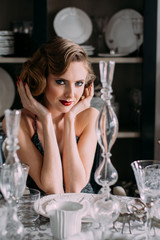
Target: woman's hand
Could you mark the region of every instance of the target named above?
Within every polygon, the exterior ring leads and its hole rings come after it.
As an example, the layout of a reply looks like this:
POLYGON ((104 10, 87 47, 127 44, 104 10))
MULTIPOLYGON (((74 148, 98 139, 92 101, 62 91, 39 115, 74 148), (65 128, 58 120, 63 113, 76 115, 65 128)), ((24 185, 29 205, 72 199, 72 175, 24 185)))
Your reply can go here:
POLYGON ((43 120, 49 113, 48 109, 38 102, 32 95, 29 88, 28 84, 26 83, 22 84, 24 83, 19 79, 19 81, 17 83, 18 90, 21 100, 23 107, 35 115, 37 115, 41 121, 42 120, 43 120))
POLYGON ((73 106, 71 110, 67 113, 64 115, 68 115, 72 117, 76 117, 76 115, 77 115, 84 110, 90 107, 90 105, 92 98, 94 94, 94 87, 93 82, 89 87, 84 89, 84 94, 81 98, 79 102, 73 106))

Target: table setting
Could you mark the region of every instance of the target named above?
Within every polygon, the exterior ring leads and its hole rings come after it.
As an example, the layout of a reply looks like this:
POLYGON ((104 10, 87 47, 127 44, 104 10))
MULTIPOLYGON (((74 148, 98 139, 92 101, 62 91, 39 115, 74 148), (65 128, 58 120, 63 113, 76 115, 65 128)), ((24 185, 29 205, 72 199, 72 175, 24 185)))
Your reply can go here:
MULTIPOLYGON (((97 220, 90 216, 88 212, 86 216, 83 216, 81 223, 81 229, 78 233, 71 235, 64 239, 70 239, 68 240, 77 239, 88 239, 86 240, 92 239, 100 240, 103 239, 117 239, 115 240, 122 239, 145 239, 145 231, 146 211, 144 210, 144 206, 143 202, 141 202, 139 198, 137 199, 130 197, 124 197, 116 196, 121 206, 119 215, 115 222, 108 227, 110 228, 106 230, 102 230, 97 220), (135 208, 137 211, 136 213, 135 208)), ((80 204, 83 204, 84 198, 88 199, 92 198, 93 199, 91 203, 89 202, 91 212, 92 205, 97 199, 101 199, 101 194, 88 194, 88 197, 83 193, 78 194, 74 193, 70 194, 52 195, 52 199, 50 195, 41 198, 38 204, 38 200, 35 204, 35 209, 39 216, 35 221, 29 224, 24 226, 24 240, 31 239, 37 240, 42 239, 48 240, 53 239, 57 239, 53 234, 55 226, 52 226, 50 220, 49 216, 44 217, 39 209, 38 213, 36 208, 40 202, 40 210, 41 208, 41 201, 44 208, 45 199, 49 196, 52 202, 55 196, 55 201, 62 203, 70 202, 71 203, 78 203, 78 199, 80 202, 80 204)), ((51 202, 48 200, 48 210, 51 206, 51 202)), ((156 223, 152 226, 157 228, 156 223)), ((64 238, 57 238, 62 239, 64 238)), ((46 206, 47 209, 47 203, 46 206)))

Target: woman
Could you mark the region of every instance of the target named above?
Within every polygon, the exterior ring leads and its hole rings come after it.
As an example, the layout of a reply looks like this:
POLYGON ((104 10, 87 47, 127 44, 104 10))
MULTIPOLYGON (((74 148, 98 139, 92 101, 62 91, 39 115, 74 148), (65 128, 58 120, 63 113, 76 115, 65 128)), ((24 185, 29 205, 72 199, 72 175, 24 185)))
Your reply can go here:
POLYGON ((93 83, 95 77, 84 50, 78 45, 68 40, 57 37, 52 42, 42 45, 36 52, 31 59, 24 64, 22 71, 17 83, 18 90, 23 107, 21 111, 21 118, 18 137, 20 148, 17 152, 21 162, 26 163, 30 166, 29 174, 30 178, 29 186, 32 187, 34 182, 39 189, 47 194, 70 192, 80 192, 87 187, 88 191, 91 191, 90 185, 88 185, 94 158, 97 142, 95 130, 95 125, 98 114, 97 110, 89 106, 94 92, 93 83))

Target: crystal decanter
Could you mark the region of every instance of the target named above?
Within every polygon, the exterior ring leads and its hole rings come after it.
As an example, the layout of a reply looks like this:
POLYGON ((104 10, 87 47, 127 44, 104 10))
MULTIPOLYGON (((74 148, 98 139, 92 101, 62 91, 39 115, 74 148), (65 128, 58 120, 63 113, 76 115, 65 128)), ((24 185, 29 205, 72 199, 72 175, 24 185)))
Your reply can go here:
POLYGON ((118 133, 118 127, 119 129, 117 117, 112 107, 111 102, 112 94, 111 96, 112 90, 112 86, 111 88, 112 83, 115 64, 113 61, 105 62, 101 60, 99 64, 100 70, 100 77, 102 85, 101 93, 101 97, 104 102, 103 106, 98 118, 96 130, 97 134, 97 139, 102 151, 102 159, 98 167, 95 172, 95 180, 98 184, 102 186, 99 193, 103 194, 101 198, 94 203, 95 214, 96 218, 103 230, 109 229, 109 224, 113 223, 117 219, 119 215, 119 211, 120 207, 117 198, 110 193, 110 186, 116 183, 118 178, 118 174, 111 161, 111 149, 117 137, 118 133))
POLYGON ((17 216, 17 205, 16 203, 22 195, 23 195, 26 184, 25 173, 24 175, 22 164, 21 164, 16 152, 19 147, 18 144, 18 131, 21 113, 21 111, 19 110, 11 110, 7 109, 5 112, 6 124, 6 130, 7 134, 6 143, 7 155, 5 163, 1 166, 0 171, 1 172, 0 187, 2 193, 9 206, 8 211, 8 216, 6 230, 6 238, 11 240, 18 239, 22 239, 23 237, 24 232, 24 228, 22 224, 19 220, 17 216))
POLYGON ((98 142, 102 150, 102 161, 97 169, 95 173, 95 180, 98 184, 102 186, 101 192, 103 192, 107 193, 109 189, 109 186, 115 184, 118 178, 118 174, 112 163, 110 158, 111 156, 111 149, 117 137, 118 133, 118 120, 116 115, 112 107, 111 102, 112 94, 111 96, 112 90, 112 83, 114 71, 115 64, 112 60, 108 62, 100 61, 99 65, 100 69, 100 78, 102 85, 101 94, 102 92, 101 97, 104 102, 103 107, 100 113, 97 124, 97 130, 96 128, 98 142))

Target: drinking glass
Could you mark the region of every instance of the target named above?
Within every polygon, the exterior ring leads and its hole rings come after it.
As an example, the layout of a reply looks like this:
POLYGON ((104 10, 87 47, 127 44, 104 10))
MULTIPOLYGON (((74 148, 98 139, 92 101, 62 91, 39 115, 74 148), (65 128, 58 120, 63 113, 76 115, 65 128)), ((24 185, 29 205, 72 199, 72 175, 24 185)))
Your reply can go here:
POLYGON ((36 201, 39 201, 40 197, 40 191, 36 189, 31 188, 27 188, 27 192, 26 190, 23 195, 19 200, 18 209, 18 216, 20 220, 23 224, 23 225, 27 227, 29 226, 33 226, 35 225, 38 218, 39 218, 39 214, 34 210, 34 205, 36 201))
POLYGON ((95 218, 95 222, 96 222, 100 224, 100 230, 105 231, 106 231, 113 227, 113 222, 119 217, 120 211, 120 204, 116 196, 112 196, 110 193, 110 195, 108 198, 102 197, 104 198, 99 199, 95 202, 93 206, 95 218))
MULTIPOLYGON (((160 161, 156 160, 138 160, 131 163, 131 166, 133 170, 135 177, 140 196, 146 205, 147 214, 146 231, 146 238, 147 240, 151 240, 152 238, 151 233, 151 211, 155 201, 160 197, 160 161)), ((157 239, 154 235, 153 239, 157 239)))

